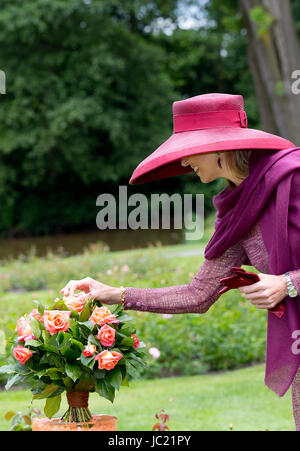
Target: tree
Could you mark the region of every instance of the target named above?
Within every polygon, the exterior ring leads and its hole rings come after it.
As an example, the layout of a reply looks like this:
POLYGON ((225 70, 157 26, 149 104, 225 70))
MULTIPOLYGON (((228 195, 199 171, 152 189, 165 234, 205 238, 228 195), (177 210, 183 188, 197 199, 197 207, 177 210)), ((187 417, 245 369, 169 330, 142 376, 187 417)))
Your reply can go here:
POLYGON ((0 231, 11 229, 16 233, 29 232, 42 233, 57 230, 64 230, 95 225, 96 209, 95 200, 100 193, 110 191, 119 184, 128 183, 129 177, 137 162, 146 157, 166 136, 171 121, 170 106, 176 97, 165 67, 165 52, 148 39, 143 29, 158 17, 171 14, 174 0, 133 1, 129 0, 27 0, 2 0, 0 12, 0 69, 5 71, 7 80, 6 95, 0 95, 0 222, 0 231))
POLYGON ((296 94, 292 86, 296 82, 292 75, 300 69, 300 49, 293 17, 290 0, 240 0, 240 6, 247 31, 248 39, 248 52, 249 62, 255 82, 255 86, 264 130, 274 134, 278 134, 292 141, 297 145, 300 141, 299 113, 300 109, 300 95, 296 94))

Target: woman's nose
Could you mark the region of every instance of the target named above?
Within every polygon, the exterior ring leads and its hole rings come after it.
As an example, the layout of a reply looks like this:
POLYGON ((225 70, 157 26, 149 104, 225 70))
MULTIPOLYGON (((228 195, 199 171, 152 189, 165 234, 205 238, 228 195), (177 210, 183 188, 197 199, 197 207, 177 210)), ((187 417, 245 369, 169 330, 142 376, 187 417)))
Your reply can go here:
POLYGON ((184 159, 181 160, 181 165, 184 167, 188 166, 189 164, 188 160, 184 159))

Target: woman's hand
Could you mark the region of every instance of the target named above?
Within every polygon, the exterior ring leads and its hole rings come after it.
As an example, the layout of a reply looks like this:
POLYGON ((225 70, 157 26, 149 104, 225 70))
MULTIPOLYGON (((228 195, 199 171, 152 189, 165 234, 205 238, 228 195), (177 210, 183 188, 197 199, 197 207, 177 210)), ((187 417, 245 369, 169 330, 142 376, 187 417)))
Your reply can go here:
POLYGON ((73 295, 76 290, 81 290, 85 292, 90 294, 92 298, 98 300, 103 303, 110 304, 121 304, 121 295, 122 289, 109 286, 93 279, 91 277, 87 277, 80 280, 70 280, 64 288, 59 291, 65 296, 73 295))
POLYGON ((287 287, 286 280, 284 275, 272 275, 268 274, 258 273, 261 280, 255 283, 248 286, 239 287, 238 289, 245 297, 245 298, 250 300, 253 305, 260 309, 270 309, 276 306, 280 302, 287 296, 287 287))

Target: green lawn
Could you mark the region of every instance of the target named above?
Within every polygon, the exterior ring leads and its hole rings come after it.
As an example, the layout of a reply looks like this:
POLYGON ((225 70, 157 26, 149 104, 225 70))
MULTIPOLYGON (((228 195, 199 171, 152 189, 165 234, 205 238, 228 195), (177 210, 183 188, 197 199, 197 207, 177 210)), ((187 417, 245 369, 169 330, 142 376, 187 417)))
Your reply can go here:
MULTIPOLYGON (((117 394, 113 405, 95 394, 91 394, 90 408, 93 413, 104 413, 118 416, 118 430, 136 431, 141 430, 151 430, 155 422, 154 414, 162 408, 169 414, 170 418, 169 426, 171 431, 180 430, 217 430, 228 431, 232 423, 234 432, 244 430, 253 431, 259 430, 282 431, 294 430, 291 402, 290 391, 281 399, 264 385, 264 364, 224 373, 177 378, 160 379, 132 382, 130 388, 124 387, 117 394)), ((0 392, 0 430, 8 430, 8 424, 3 417, 8 410, 26 410, 31 398, 31 392, 15 390, 10 392, 0 392)), ((34 401, 34 406, 43 409, 43 401, 34 401)), ((61 415, 66 408, 65 400, 60 412, 61 415)))
MULTIPOLYGON (((151 362, 161 370, 154 374, 165 374, 160 368, 179 370, 184 374, 198 374, 195 376, 133 381, 129 389, 125 387, 117 394, 114 405, 92 393, 90 403, 92 412, 112 414, 118 416, 118 430, 151 430, 155 421, 154 414, 162 408, 170 415, 170 430, 228 430, 233 423, 233 430, 294 430, 290 393, 281 399, 264 385, 264 364, 224 373, 198 375, 200 371, 206 371, 205 365, 215 363, 208 368, 232 368, 247 362, 262 361, 265 354, 265 313, 247 304, 236 290, 227 293, 204 315, 173 315, 172 320, 164 318, 160 315, 137 312, 131 312, 140 334, 148 346, 157 346, 161 351, 160 362, 151 362)), ((206 233, 202 240, 196 243, 117 252, 104 252, 96 246, 83 254, 66 258, 52 255, 43 258, 31 257, 18 259, 7 262, 0 269, 0 364, 5 351, 4 330, 11 334, 19 317, 34 307, 33 299, 38 299, 45 305, 50 305, 63 286, 71 279, 84 277, 88 275, 112 286, 161 287, 188 283, 199 269, 203 261, 203 255, 176 256, 167 259, 164 254, 203 249, 210 236, 214 217, 207 220, 206 233)), ((30 391, 13 390, 9 392, 0 392, 0 430, 7 430, 9 425, 4 418, 5 412, 22 410, 25 414, 31 399, 30 391)), ((33 405, 42 409, 44 401, 35 401, 33 405)), ((59 414, 67 410, 65 401, 59 414)))

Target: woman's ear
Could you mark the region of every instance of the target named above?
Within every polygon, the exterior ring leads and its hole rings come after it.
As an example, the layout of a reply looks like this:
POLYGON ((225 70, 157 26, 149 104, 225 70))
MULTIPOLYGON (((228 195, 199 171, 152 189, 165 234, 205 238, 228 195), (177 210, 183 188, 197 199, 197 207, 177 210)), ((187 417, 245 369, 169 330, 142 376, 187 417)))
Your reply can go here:
POLYGON ((188 166, 189 164, 188 160, 183 158, 182 160, 181 158, 181 165, 184 167, 188 166))

